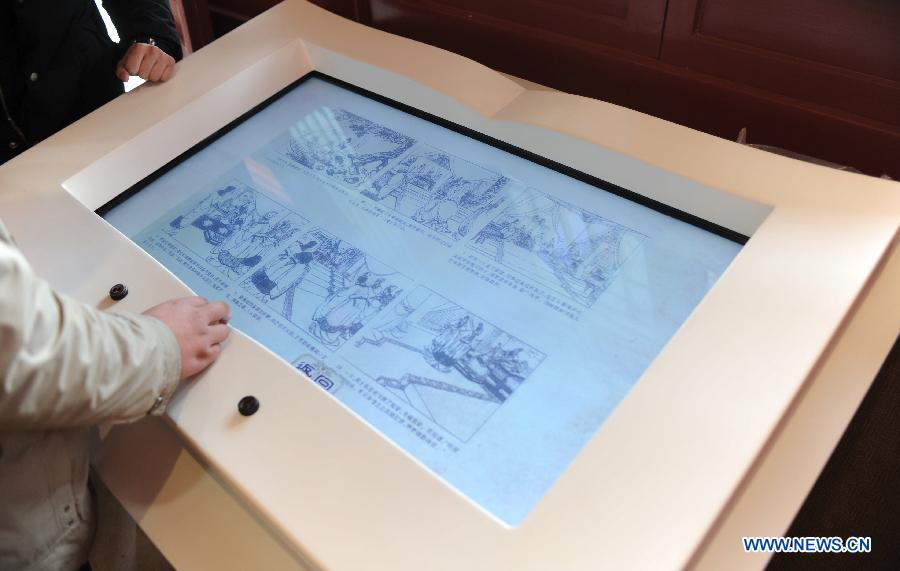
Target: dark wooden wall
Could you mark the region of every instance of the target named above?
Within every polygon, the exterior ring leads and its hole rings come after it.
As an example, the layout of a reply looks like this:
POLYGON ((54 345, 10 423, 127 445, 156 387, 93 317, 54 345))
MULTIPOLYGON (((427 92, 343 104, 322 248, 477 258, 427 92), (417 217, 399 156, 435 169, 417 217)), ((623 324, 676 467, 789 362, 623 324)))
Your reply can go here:
MULTIPOLYGON (((874 175, 888 174, 900 180, 900 0, 314 0, 317 4, 347 18, 457 52, 499 70, 559 89, 608 101, 729 139, 735 139, 741 127, 748 127, 750 142, 775 146, 860 169, 874 175)), ((275 4, 275 0, 198 0, 209 11, 213 36, 220 35, 275 4)))

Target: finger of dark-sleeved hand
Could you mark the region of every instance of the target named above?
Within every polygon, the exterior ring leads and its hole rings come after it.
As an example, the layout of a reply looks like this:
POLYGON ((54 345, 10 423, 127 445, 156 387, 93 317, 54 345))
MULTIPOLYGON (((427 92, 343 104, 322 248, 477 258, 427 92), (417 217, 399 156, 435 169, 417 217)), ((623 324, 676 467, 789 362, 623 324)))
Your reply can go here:
POLYGON ((137 75, 146 80, 149 79, 151 70, 159 59, 159 53, 156 51, 149 51, 143 55, 137 75))
POLYGON ((131 76, 138 75, 145 57, 145 51, 137 44, 131 46, 123 57, 122 61, 122 65, 131 76))
POLYGON ((166 82, 174 75, 176 67, 173 59, 173 63, 166 68, 159 82, 166 82))
POLYGON ((115 72, 118 79, 124 83, 129 80, 130 75, 126 69, 123 64, 124 58, 117 64, 116 72, 115 72))
POLYGON ((147 79, 151 82, 160 82, 165 71, 168 65, 167 58, 161 57, 156 60, 156 61, 152 68, 149 72, 147 79))
POLYGON ((210 303, 207 307, 207 315, 208 321, 211 325, 217 323, 224 321, 227 321, 230 315, 230 307, 223 300, 210 303))

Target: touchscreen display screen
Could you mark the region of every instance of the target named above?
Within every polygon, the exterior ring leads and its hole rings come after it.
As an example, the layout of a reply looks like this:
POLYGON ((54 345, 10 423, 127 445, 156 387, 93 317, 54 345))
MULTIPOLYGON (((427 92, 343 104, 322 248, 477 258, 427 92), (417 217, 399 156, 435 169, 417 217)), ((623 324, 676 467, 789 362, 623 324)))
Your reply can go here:
POLYGON ((740 251, 742 238, 654 204, 620 189, 319 74, 311 74, 98 211, 200 295, 230 302, 233 326, 270 348, 454 488, 509 526, 520 523, 593 435, 740 251))

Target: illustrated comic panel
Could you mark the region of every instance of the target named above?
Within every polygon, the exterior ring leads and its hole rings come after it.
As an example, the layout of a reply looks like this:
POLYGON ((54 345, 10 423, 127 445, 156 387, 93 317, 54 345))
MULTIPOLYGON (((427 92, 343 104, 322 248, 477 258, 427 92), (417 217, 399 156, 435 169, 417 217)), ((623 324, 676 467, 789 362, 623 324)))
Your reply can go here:
POLYGON ((316 228, 298 236, 266 264, 249 275, 241 284, 253 297, 278 311, 280 315, 332 350, 336 350, 395 299, 403 290, 408 279, 354 246, 320 228, 316 228))
POLYGON ((640 247, 646 236, 632 229, 534 189, 529 189, 516 200, 511 202, 473 238, 470 246, 500 264, 587 307, 591 307, 614 280, 618 271, 632 254, 640 247))
POLYGON ((306 116, 290 128, 284 153, 288 160, 351 187, 357 187, 379 173, 392 161, 412 147, 415 142, 412 138, 345 110, 326 107, 322 107, 306 116))
POLYGON ((458 240, 468 235, 481 219, 496 209, 505 196, 511 182, 508 178, 428 145, 419 144, 398 162, 374 180, 370 186, 362 191, 363 195, 396 211, 404 216, 458 240))
POLYGON ((378 384, 462 441, 468 441, 488 419, 529 377, 545 358, 544 354, 496 326, 424 287, 420 286, 396 304, 355 342, 347 360, 378 384))
POLYGON ((231 279, 237 279, 255 267, 280 245, 298 233, 308 220, 289 210, 248 185, 237 180, 232 180, 204 197, 197 203, 172 218, 163 229, 167 234, 206 260, 209 265, 231 279))

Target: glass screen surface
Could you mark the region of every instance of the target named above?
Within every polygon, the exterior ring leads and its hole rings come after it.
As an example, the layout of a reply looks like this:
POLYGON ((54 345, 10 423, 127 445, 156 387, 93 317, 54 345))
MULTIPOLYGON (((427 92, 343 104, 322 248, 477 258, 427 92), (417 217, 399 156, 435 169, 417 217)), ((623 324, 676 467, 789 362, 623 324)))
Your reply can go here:
POLYGON ((739 252, 740 244, 318 77, 305 80, 105 213, 105 218, 201 295, 231 303, 232 325, 272 349, 463 494, 509 525, 519 524, 588 441, 739 252))

